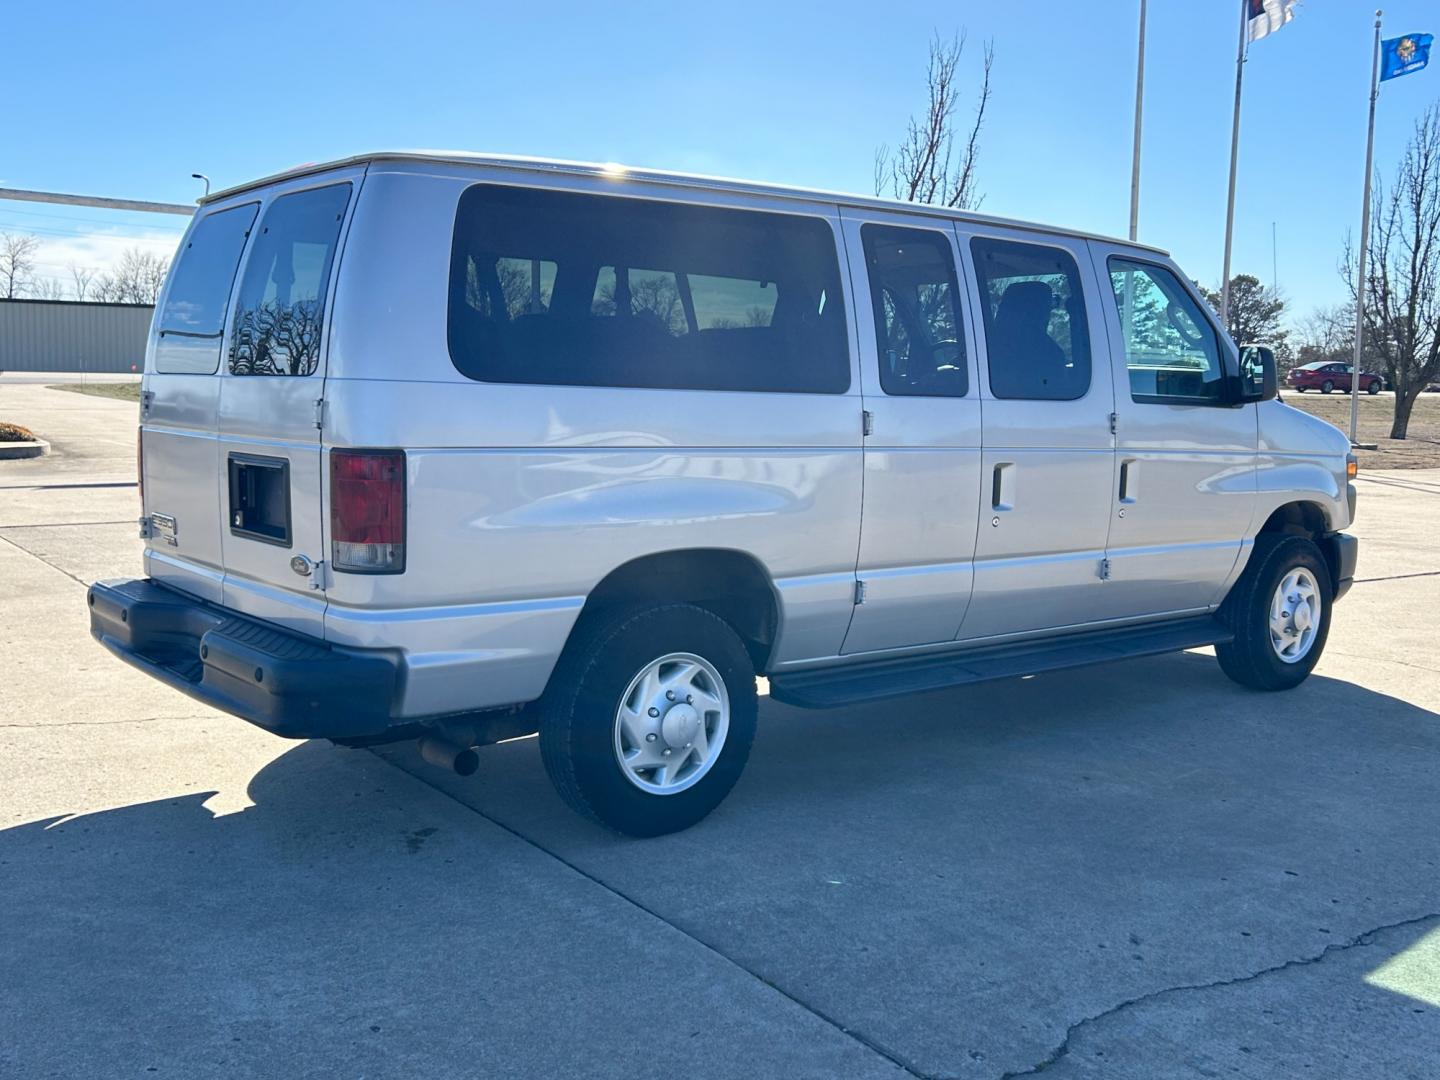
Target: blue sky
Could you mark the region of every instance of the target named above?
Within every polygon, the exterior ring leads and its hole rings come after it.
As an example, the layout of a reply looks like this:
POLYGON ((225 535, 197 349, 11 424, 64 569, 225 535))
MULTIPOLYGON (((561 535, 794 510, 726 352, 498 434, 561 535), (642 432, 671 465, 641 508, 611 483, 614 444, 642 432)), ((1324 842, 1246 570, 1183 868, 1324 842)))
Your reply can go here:
MULTIPOLYGON (((0 76, 0 99, 7 103, 0 147, 0 185, 173 201, 194 199, 199 170, 222 186, 300 163, 383 147, 447 147, 619 162, 869 192, 875 145, 895 141, 923 99, 923 67, 931 29, 970 33, 963 74, 973 82, 983 40, 995 42, 994 98, 983 137, 980 176, 986 211, 1122 235, 1127 227, 1137 0, 789 5, 784 3, 666 4, 354 3, 92 5, 83 14, 64 4, 15 4, 5 15, 8 57, 0 76)), ((1253 46, 1246 73, 1234 270, 1271 277, 1271 222, 1278 233, 1278 277, 1298 316, 1345 296, 1335 268, 1345 232, 1358 229, 1373 7, 1353 0, 1308 0, 1288 27, 1253 46)), ((1150 0, 1140 239, 1171 249, 1190 274, 1208 284, 1220 278, 1238 4, 1213 0, 1150 0)), ((106 262, 131 242, 172 249, 179 220, 0 201, 0 229, 41 235, 43 271, 64 277, 69 260, 106 262)), ((1376 165, 1388 175, 1418 114, 1440 96, 1439 59, 1429 70, 1383 84, 1377 127, 1376 165)), ((1430 0, 1387 2, 1384 35, 1440 30, 1440 9, 1430 0)))

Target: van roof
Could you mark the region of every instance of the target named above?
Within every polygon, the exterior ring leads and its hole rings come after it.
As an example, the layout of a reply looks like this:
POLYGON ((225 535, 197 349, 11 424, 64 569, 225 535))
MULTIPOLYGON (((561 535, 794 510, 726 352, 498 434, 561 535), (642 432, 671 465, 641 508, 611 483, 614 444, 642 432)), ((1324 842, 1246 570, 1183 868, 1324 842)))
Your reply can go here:
POLYGON ((720 192, 821 201, 855 208, 869 208, 1007 227, 1123 244, 1169 256, 1167 250, 1150 245, 1063 227, 943 207, 818 189, 629 166, 613 163, 597 163, 475 152, 431 150, 394 150, 358 154, 326 162, 309 163, 213 193, 199 202, 203 205, 252 189, 295 177, 378 161, 394 161, 473 165, 527 172, 629 180, 652 184, 720 192))

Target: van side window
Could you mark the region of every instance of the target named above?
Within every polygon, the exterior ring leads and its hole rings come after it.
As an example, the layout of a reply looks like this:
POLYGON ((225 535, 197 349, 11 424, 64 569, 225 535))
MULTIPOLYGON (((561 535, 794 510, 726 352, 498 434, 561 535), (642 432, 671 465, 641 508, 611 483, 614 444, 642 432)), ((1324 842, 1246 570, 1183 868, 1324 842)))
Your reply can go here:
POLYGON ((160 334, 200 339, 178 349, 162 348, 156 352, 156 371, 167 373, 213 373, 218 365, 226 311, 244 245, 255 219, 259 204, 251 203, 205 215, 196 225, 178 259, 159 319, 160 334))
POLYGON ((961 321, 956 305, 958 289, 951 246, 945 234, 938 231, 867 224, 860 228, 870 282, 882 389, 889 395, 964 396, 968 389, 961 321))
POLYGON ((456 369, 471 379, 501 383, 775 392, 844 393, 850 386, 850 362, 834 234, 821 218, 482 184, 469 187, 460 198, 453 245, 449 318, 449 350, 456 369), (484 298, 510 295, 503 282, 508 266, 540 264, 545 302, 536 309, 484 298))
POLYGON ((1211 404, 1225 400, 1225 384, 1218 339, 1213 327, 1196 302, 1168 268, 1113 256, 1107 263, 1119 316, 1133 401, 1144 403, 1211 404))
POLYGON ((242 277, 229 356, 229 371, 235 375, 310 375, 318 368, 324 302, 342 220, 350 197, 351 184, 343 183, 280 196, 267 207, 242 277))
POLYGON ((1059 248, 975 237, 970 244, 977 274, 986 335, 990 390, 997 399, 1072 400, 1085 396, 1090 386, 1091 364, 1088 325, 1079 270, 1071 254, 1059 248))

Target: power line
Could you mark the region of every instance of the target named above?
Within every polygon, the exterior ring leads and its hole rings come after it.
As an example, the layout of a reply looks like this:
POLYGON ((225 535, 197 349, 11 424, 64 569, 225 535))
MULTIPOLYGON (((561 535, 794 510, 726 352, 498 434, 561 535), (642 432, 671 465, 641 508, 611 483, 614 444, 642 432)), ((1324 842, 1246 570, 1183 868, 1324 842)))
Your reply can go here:
POLYGON ((45 226, 34 226, 27 223, 12 223, 0 221, 0 227, 9 232, 11 228, 22 233, 46 236, 67 237, 117 236, 124 238, 139 238, 136 232, 173 236, 178 240, 181 232, 150 226, 112 226, 111 229, 125 229, 129 232, 107 232, 95 229, 67 229, 45 226))
POLYGON ((35 217, 67 221, 88 222, 102 224, 111 224, 110 220, 84 216, 49 214, 41 212, 30 211, 8 208, 0 208, 0 213, 30 217, 35 217))

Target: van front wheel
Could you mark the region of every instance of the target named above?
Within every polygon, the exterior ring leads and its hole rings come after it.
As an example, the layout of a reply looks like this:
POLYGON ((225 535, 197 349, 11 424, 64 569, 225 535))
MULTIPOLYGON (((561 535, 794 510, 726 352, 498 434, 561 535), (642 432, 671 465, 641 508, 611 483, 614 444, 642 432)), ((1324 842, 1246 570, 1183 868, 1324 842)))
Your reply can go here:
POLYGON ((1310 539, 1294 536, 1261 536, 1248 567, 1227 600, 1222 615, 1234 631, 1234 641, 1216 646, 1216 654, 1223 671, 1238 684, 1260 690, 1290 689, 1304 680, 1318 661, 1328 636, 1332 599, 1329 570, 1319 549, 1310 539))
POLYGON ((622 834, 653 837, 681 830, 699 822, 727 796, 747 762, 755 731, 757 710, 754 667, 743 642, 729 625, 708 610, 688 604, 671 604, 592 617, 579 628, 561 660, 542 704, 540 747, 545 768, 561 797, 577 812, 622 834))

